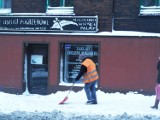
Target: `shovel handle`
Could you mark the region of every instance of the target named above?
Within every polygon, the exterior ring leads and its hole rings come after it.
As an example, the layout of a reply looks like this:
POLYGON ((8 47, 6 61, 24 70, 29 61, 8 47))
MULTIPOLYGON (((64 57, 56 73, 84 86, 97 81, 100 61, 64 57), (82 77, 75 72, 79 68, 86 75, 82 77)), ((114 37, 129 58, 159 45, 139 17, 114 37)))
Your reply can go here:
POLYGON ((75 82, 74 82, 71 87, 67 95, 68 96, 72 90, 74 86, 75 82))

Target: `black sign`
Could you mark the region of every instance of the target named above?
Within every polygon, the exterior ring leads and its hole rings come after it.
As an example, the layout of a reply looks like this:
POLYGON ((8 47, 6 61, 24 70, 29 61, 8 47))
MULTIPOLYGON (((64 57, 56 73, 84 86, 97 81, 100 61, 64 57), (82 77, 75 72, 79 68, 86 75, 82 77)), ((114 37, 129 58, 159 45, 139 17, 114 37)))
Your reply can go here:
POLYGON ((25 32, 30 31, 34 32, 35 31, 41 31, 46 32, 44 31, 55 32, 53 31, 60 32, 97 32, 98 30, 98 17, 96 16, 0 16, 0 31, 20 31, 25 32))

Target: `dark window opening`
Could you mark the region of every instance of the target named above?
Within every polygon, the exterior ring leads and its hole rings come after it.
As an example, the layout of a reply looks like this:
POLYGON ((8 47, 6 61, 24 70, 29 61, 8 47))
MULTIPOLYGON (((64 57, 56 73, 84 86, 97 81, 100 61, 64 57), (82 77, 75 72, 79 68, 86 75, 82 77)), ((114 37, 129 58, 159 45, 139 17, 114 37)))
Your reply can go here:
POLYGON ((47 90, 48 76, 48 45, 46 44, 25 44, 24 57, 24 80, 26 88, 27 89, 29 90, 29 93, 34 94, 47 94, 47 90))

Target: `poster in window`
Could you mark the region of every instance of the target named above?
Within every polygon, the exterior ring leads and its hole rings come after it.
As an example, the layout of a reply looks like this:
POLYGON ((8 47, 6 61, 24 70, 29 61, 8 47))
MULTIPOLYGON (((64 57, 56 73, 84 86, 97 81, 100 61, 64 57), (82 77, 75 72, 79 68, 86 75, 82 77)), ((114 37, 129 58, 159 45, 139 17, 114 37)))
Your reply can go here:
POLYGON ((62 62, 61 66, 63 67, 63 71, 61 72, 61 76, 64 82, 71 83, 75 79, 78 74, 80 69, 81 63, 78 58, 79 58, 79 54, 84 54, 91 57, 93 61, 97 64, 98 64, 98 45, 96 44, 63 44, 62 46, 64 51, 60 53, 64 54, 61 56, 65 56, 62 58, 62 62))
POLYGON ((43 56, 41 55, 31 55, 31 64, 43 64, 43 56))

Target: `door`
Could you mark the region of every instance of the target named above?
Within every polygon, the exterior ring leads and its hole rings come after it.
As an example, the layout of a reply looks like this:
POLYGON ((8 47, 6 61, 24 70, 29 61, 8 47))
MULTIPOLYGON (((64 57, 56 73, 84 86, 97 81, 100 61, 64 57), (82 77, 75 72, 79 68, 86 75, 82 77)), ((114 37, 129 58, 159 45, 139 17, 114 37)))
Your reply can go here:
POLYGON ((48 78, 48 44, 25 44, 25 63, 24 61, 26 67, 24 67, 24 77, 26 80, 26 86, 29 92, 29 93, 34 94, 43 94, 43 95, 47 94, 48 78))

